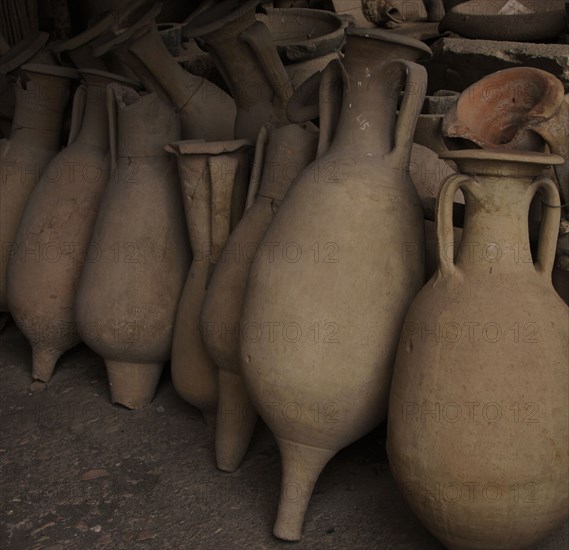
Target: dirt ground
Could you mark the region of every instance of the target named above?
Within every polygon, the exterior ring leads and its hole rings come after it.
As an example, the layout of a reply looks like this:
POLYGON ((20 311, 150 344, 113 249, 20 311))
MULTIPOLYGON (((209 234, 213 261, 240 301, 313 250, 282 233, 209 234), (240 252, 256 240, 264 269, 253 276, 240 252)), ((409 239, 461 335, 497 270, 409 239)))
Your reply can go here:
MULTIPOLYGON (((30 349, 12 322, 0 333, 0 549, 55 550, 66 548, 135 549, 191 549, 290 548, 292 544, 277 541, 271 533, 278 500, 280 472, 278 449, 267 427, 259 426, 241 469, 232 475, 219 472, 214 463, 212 435, 196 411, 177 396, 167 375, 162 380, 154 402, 143 411, 130 411, 110 403, 106 376, 102 360, 82 345, 62 357, 50 384, 31 383, 30 349)), ((294 545, 294 549, 442 549, 407 507, 391 476, 385 450, 385 426, 338 454, 325 469, 318 483, 306 519, 302 541, 294 545)), ((540 545, 539 550, 569 549, 569 523, 540 545)))

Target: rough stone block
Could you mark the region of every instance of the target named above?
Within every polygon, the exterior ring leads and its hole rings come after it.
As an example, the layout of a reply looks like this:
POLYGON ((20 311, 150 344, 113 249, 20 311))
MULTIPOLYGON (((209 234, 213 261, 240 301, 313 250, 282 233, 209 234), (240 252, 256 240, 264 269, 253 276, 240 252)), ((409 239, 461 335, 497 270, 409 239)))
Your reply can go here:
POLYGON ((433 60, 425 64, 429 73, 429 94, 441 89, 461 91, 492 72, 518 66, 528 66, 542 69, 552 73, 562 81, 565 87, 565 91, 569 93, 569 45, 561 44, 545 44, 476 40, 444 37, 431 46, 434 54, 433 60))

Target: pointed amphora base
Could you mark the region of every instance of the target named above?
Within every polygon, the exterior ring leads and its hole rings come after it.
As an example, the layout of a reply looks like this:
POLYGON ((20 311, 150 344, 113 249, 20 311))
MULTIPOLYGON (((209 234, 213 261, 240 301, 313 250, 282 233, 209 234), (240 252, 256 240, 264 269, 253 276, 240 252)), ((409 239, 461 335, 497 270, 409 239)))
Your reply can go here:
POLYGON ((277 517, 273 531, 274 536, 285 541, 297 541, 301 539, 303 525, 305 516, 316 481, 327 462, 335 455, 336 451, 308 446, 283 439, 277 438, 282 460, 282 471, 281 492, 277 517))
POLYGON ((33 366, 32 375, 33 379, 46 383, 51 379, 57 362, 61 355, 61 351, 32 347, 32 356, 33 366))
POLYGON ((235 373, 220 368, 219 373, 219 397, 217 417, 216 436, 215 446, 217 467, 222 471, 233 472, 239 467, 247 451, 256 425, 257 413, 251 402, 242 377, 235 373))
POLYGON ((109 360, 105 360, 106 369, 109 381, 111 397, 111 401, 124 406, 130 409, 141 409, 150 403, 154 396, 164 365, 164 363, 132 363, 109 360))

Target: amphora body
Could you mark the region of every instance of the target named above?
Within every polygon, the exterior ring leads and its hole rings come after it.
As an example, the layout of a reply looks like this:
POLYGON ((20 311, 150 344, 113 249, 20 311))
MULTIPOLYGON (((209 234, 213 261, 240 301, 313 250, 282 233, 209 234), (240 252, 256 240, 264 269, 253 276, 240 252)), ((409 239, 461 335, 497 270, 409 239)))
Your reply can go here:
POLYGON ((16 322, 31 344, 33 352, 33 378, 46 382, 50 379, 59 356, 79 342, 75 326, 73 306, 79 278, 84 263, 99 207, 109 176, 109 139, 107 117, 106 84, 123 78, 109 73, 86 69, 81 73, 86 83, 75 91, 72 126, 68 145, 50 162, 32 193, 21 219, 15 239, 15 248, 8 267, 7 287, 9 308, 16 322))
POLYGON ((554 182, 539 175, 549 165, 563 162, 561 157, 525 152, 469 150, 447 153, 444 157, 457 163, 460 174, 449 177, 441 188, 437 205, 438 271, 416 297, 408 312, 400 337, 389 402, 388 452, 393 474, 415 513, 446 547, 454 549, 530 549, 567 517, 569 489, 568 440, 568 308, 553 290, 551 278, 559 220, 559 196, 554 182), (528 233, 528 210, 537 192, 547 205, 537 255, 532 259, 528 233), (465 227, 457 256, 453 255, 452 200, 459 187, 466 197, 465 227))
POLYGON ((201 410, 208 424, 215 425, 218 394, 218 369, 206 349, 200 325, 200 316, 209 281, 231 230, 240 219, 245 205, 249 172, 249 155, 252 144, 246 140, 235 140, 224 142, 206 142, 197 140, 170 143, 166 150, 176 155, 189 236, 193 258, 177 311, 173 340, 171 370, 174 387, 183 399, 201 410))
MULTIPOLYGON (((241 325, 258 328, 256 337, 241 338, 241 363, 246 384, 257 409, 276 437, 281 453, 283 470, 280 505, 273 533, 284 540, 299 540, 305 513, 315 481, 324 466, 337 451, 366 434, 385 418, 389 383, 399 332, 407 307, 424 282, 423 258, 424 238, 422 207, 409 176, 401 167, 408 165, 414 130, 424 97, 426 71, 414 62, 393 59, 416 59, 430 52, 422 43, 376 30, 348 29, 345 61, 346 73, 342 75, 343 103, 335 133, 329 123, 327 111, 335 112, 338 102, 326 96, 326 83, 321 101, 327 101, 321 125, 318 157, 290 188, 262 242, 262 247, 276 242, 272 257, 252 265, 241 325), (405 92, 399 116, 396 103, 404 86, 405 92), (298 498, 289 498, 291 486, 297 489, 298 498)), ((338 62, 332 62, 324 72, 342 69, 338 62)))
POLYGON ((101 206, 90 245, 90 255, 82 273, 76 301, 76 315, 79 334, 84 342, 104 358, 109 378, 112 400, 129 408, 141 408, 152 400, 164 364, 170 357, 174 321, 177 304, 189 266, 189 252, 175 162, 164 150, 164 144, 179 136, 179 123, 174 112, 154 94, 141 95, 129 88, 112 83, 108 86, 111 162, 111 176, 101 206))
POLYGON ((69 89, 71 81, 79 77, 79 72, 70 69, 45 65, 32 64, 24 66, 25 79, 19 79, 15 85, 17 101, 9 139, 0 141, 0 311, 7 311, 6 278, 8 264, 19 222, 31 192, 39 180, 49 162, 60 150, 62 118, 69 99, 69 89))
POLYGON ((250 204, 239 223, 231 233, 208 286, 201 315, 202 331, 206 345, 210 355, 219 369, 219 400, 217 414, 216 441, 216 459, 218 468, 229 472, 237 469, 248 447, 257 418, 257 413, 250 400, 241 375, 239 345, 242 332, 240 321, 250 267, 256 261, 262 261, 263 254, 269 254, 270 250, 262 250, 259 245, 290 185, 307 165, 314 160, 319 133, 314 128, 293 124, 277 128, 269 126, 261 130, 257 144, 254 166, 248 195, 250 204))

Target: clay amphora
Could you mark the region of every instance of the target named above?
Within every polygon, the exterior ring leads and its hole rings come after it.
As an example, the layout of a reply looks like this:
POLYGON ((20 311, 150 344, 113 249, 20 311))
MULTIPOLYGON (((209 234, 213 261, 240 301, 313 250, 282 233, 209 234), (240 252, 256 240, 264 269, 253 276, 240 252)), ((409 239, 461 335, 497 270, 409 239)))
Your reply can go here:
POLYGON ((260 0, 248 0, 242 3, 236 0, 224 0, 216 5, 203 11, 184 27, 183 33, 185 37, 199 39, 204 43, 227 84, 237 104, 237 112, 234 134, 236 138, 244 138, 255 141, 261 127, 268 122, 278 125, 288 123, 285 112, 286 105, 293 90, 291 81, 281 61, 270 33, 266 26, 255 18, 255 9, 260 0))
POLYGON ((133 76, 141 82, 146 90, 157 94, 164 103, 173 106, 170 96, 159 81, 145 65, 129 49, 132 37, 142 29, 144 29, 153 22, 161 8, 161 4, 154 4, 150 7, 144 4, 129 14, 129 18, 120 23, 128 24, 120 32, 105 34, 97 39, 92 47, 92 54, 97 57, 102 57, 106 62, 114 67, 117 73, 133 76))
POLYGON ((0 141, 0 307, 0 311, 7 311, 6 280, 8 262, 21 216, 31 192, 51 159, 56 155, 60 148, 61 130, 63 114, 69 99, 69 89, 71 81, 79 77, 79 73, 72 69, 46 65, 30 64, 23 67, 25 75, 17 81, 15 87, 17 100, 10 139, 0 141))
POLYGON ((422 106, 427 75, 422 66, 400 59, 418 59, 431 51, 419 41, 374 29, 348 29, 345 60, 346 74, 342 74, 344 97, 336 132, 331 121, 339 104, 329 95, 332 80, 326 73, 344 73, 339 62, 332 62, 323 75, 321 89, 321 121, 318 157, 290 188, 260 246, 273 246, 272 261, 257 261, 251 268, 241 323, 249 336, 241 338, 241 363, 247 387, 258 411, 275 435, 280 449, 283 469, 280 505, 273 533, 284 540, 298 540, 313 487, 324 465, 342 448, 366 434, 385 418, 390 377, 398 336, 407 307, 424 282, 423 254, 424 240, 422 208, 410 178, 403 167, 408 166, 415 124, 422 106), (404 86, 405 90, 399 116, 396 103, 404 86))
MULTIPOLYGON (((149 72, 155 81, 165 90, 180 116, 183 139, 196 139, 217 140, 232 139, 236 109, 234 100, 214 84, 183 69, 170 54, 157 29, 154 18, 159 10, 159 6, 141 17, 141 22, 133 24, 131 29, 126 31, 116 38, 116 42, 126 42, 126 46, 144 67, 144 72, 149 72)), ((131 67, 143 81, 145 74, 139 74, 139 65, 131 67)), ((102 52, 95 50, 96 55, 102 52)))
POLYGON ((189 266, 189 245, 185 231, 175 162, 163 149, 166 142, 179 137, 179 122, 174 112, 154 94, 143 95, 118 84, 107 86, 110 134, 111 176, 101 206, 89 248, 91 257, 87 258, 81 277, 76 299, 76 316, 79 335, 85 343, 104 358, 109 378, 112 401, 130 408, 140 408, 151 402, 165 362, 170 358, 174 319, 177 304, 189 266))
POLYGON ((33 378, 46 382, 51 378, 59 356, 79 342, 75 327, 73 306, 80 273, 86 257, 99 206, 109 175, 109 139, 105 85, 123 78, 109 73, 86 69, 80 72, 86 84, 79 87, 74 97, 72 126, 68 146, 52 159, 31 194, 19 224, 7 274, 7 294, 9 311, 31 345, 33 354, 33 378))
POLYGON ((412 303, 402 329, 390 395, 387 447, 392 471, 414 512, 448 549, 528 549, 563 522, 567 515, 569 490, 568 437, 568 309, 552 288, 551 278, 559 220, 559 194, 553 181, 539 177, 546 167, 563 160, 557 156, 526 152, 466 150, 447 153, 445 157, 456 162, 461 173, 450 177, 442 185, 437 204, 438 270, 412 303), (528 234, 528 209, 536 192, 547 205, 537 255, 532 259, 528 234), (460 187, 466 198, 465 225, 458 255, 453 258, 451 208, 453 197, 460 187))
POLYGON ((208 425, 215 425, 218 394, 218 379, 217 368, 209 355, 203 340, 200 328, 200 315, 209 280, 231 230, 239 220, 244 210, 249 173, 249 155, 252 144, 244 139, 224 142, 205 142, 200 140, 171 142, 165 149, 176 155, 188 230, 193 259, 178 306, 172 348, 171 370, 174 387, 182 398, 202 411, 208 425))
POLYGON ((239 350, 241 313, 250 267, 264 253, 258 247, 290 185, 307 165, 314 160, 319 133, 312 124, 302 126, 294 124, 280 127, 266 127, 261 130, 257 143, 253 173, 249 191, 250 203, 241 220, 231 234, 221 255, 208 287, 201 314, 202 333, 208 351, 219 370, 219 399, 217 413, 216 442, 216 458, 218 469, 231 472, 237 469, 248 447, 257 418, 257 413, 250 400, 241 375, 239 350))

